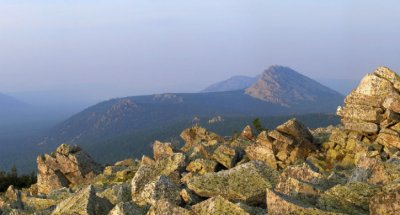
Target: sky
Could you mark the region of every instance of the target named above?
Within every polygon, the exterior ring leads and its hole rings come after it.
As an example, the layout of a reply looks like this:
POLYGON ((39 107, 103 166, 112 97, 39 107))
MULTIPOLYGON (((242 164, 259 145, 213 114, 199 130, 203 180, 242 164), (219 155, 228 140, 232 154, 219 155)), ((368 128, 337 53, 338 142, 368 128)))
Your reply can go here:
POLYGON ((381 64, 400 72, 400 3, 396 0, 337 0, 333 1, 313 0, 167 0, 34 0, 0 0, 0 92, 27 94, 33 92, 74 93, 81 96, 87 95, 97 99, 166 92, 196 92, 210 84, 235 75, 255 76, 271 65, 278 64, 288 66, 312 78, 319 79, 345 79, 358 80, 381 64))

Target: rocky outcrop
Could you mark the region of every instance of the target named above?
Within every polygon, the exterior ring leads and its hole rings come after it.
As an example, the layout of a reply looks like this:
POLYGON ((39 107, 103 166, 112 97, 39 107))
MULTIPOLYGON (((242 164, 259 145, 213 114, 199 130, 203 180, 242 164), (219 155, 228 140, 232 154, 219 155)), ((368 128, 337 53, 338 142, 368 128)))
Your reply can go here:
POLYGON ((338 108, 338 115, 342 117, 342 121, 346 129, 351 131, 355 131, 371 137, 371 139, 386 147, 394 147, 400 149, 400 138, 395 125, 400 122, 400 93, 399 95, 400 78, 396 73, 385 67, 380 67, 373 72, 373 74, 369 74, 363 78, 359 86, 346 97, 344 106, 338 108))
POLYGON ((94 177, 102 171, 102 167, 98 164, 87 154, 78 147, 76 146, 70 146, 66 144, 63 144, 58 147, 56 151, 50 155, 47 154, 41 155, 37 158, 38 172, 38 192, 41 193, 47 194, 53 190, 72 185, 89 183, 94 177))

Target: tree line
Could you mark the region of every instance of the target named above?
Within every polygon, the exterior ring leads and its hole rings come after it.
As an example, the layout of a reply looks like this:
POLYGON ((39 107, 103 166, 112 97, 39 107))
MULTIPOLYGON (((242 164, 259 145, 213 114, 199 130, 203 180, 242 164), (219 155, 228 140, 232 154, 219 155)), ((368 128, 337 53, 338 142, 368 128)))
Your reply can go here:
POLYGON ((28 174, 18 175, 18 171, 15 165, 11 168, 11 170, 7 172, 3 170, 0 170, 0 192, 5 192, 10 185, 12 185, 18 189, 25 188, 29 187, 37 182, 37 177, 34 171, 30 174, 28 174))

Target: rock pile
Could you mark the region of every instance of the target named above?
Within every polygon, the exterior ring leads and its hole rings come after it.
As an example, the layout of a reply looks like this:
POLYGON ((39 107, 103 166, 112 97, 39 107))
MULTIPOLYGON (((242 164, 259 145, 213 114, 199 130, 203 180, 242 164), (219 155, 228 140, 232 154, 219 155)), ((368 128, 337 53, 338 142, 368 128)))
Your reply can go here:
POLYGON ((398 151, 400 148, 400 92, 400 77, 396 73, 385 67, 379 67, 373 74, 369 74, 363 78, 359 86, 346 97, 344 106, 338 108, 338 115, 342 117, 343 124, 346 130, 358 132, 369 138, 370 141, 375 141, 386 148, 389 156, 393 155, 393 151, 398 151))
POLYGON ((38 172, 38 193, 47 194, 54 190, 64 187, 69 187, 70 185, 74 185, 87 183, 102 171, 101 165, 95 163, 89 155, 76 146, 70 146, 62 143, 53 154, 49 155, 48 154, 42 155, 37 158, 38 172))
POLYGON ((198 126, 184 130, 180 136, 186 142, 180 150, 173 149, 172 144, 156 141, 153 146, 153 158, 145 156, 140 161, 129 159, 107 166, 104 170, 85 153, 77 147, 62 145, 51 155, 46 155, 38 157, 38 184, 28 189, 20 190, 10 187, 4 196, 0 195, 0 206, 5 214, 77 214, 116 215, 190 215, 226 214, 250 215, 273 214, 400 214, 400 156, 398 144, 400 122, 398 104, 400 78, 387 68, 381 67, 372 74, 366 76, 358 87, 346 98, 344 108, 339 108, 338 113, 342 118, 344 126, 322 128, 311 131, 294 118, 270 131, 264 131, 256 135, 248 125, 240 135, 229 138, 225 138, 198 126))

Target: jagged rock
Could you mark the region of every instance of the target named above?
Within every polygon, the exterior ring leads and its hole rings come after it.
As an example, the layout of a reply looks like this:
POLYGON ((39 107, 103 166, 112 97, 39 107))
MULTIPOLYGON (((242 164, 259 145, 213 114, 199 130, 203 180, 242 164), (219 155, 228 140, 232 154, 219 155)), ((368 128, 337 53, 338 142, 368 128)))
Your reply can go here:
POLYGON ((238 159, 238 152, 234 149, 224 145, 219 146, 214 152, 212 157, 213 159, 227 168, 232 168, 236 163, 238 159))
POLYGON ((302 123, 295 119, 292 119, 288 121, 281 125, 276 128, 277 131, 287 134, 295 138, 296 140, 301 141, 307 140, 311 142, 313 142, 313 136, 310 131, 306 128, 306 126, 302 124, 302 123))
POLYGON ((378 143, 385 146, 392 146, 397 148, 400 149, 400 136, 398 134, 392 135, 394 134, 380 133, 377 138, 376 141, 378 143))
POLYGON ((277 163, 272 146, 272 143, 268 141, 261 141, 261 140, 247 147, 245 151, 247 156, 250 160, 256 160, 264 162, 267 165, 274 169, 277 169, 277 163))
POLYGON ((177 199, 179 196, 180 188, 164 175, 170 175, 174 169, 170 168, 166 171, 164 169, 160 169, 156 167, 142 165, 137 172, 132 180, 131 185, 132 189, 131 194, 132 194, 132 198, 136 203, 140 205, 149 204, 153 204, 161 198, 165 198, 170 200, 174 203, 180 201, 177 199))
MULTIPOLYGON (((220 196, 216 196, 193 206, 192 205, 192 210, 195 215, 217 214, 242 215, 250 215, 250 213, 243 208, 238 205, 235 205, 235 204, 220 196)), ((256 213, 251 213, 254 214, 256 213)))
POLYGON ((143 157, 142 155, 141 164, 144 165, 148 165, 150 166, 155 165, 156 162, 152 159, 149 157, 145 155, 143 157))
POLYGON ((5 193, 5 197, 9 199, 9 200, 16 201, 21 198, 21 192, 19 190, 15 189, 13 185, 9 186, 5 193))
POLYGON ((311 202, 315 202, 318 197, 323 191, 320 187, 313 184, 298 180, 290 177, 288 178, 284 177, 280 181, 276 186, 275 191, 288 196, 295 197, 303 199, 306 199, 311 202))
POLYGON ((154 159, 157 160, 161 159, 162 158, 169 157, 173 155, 173 150, 171 144, 172 143, 162 143, 158 141, 156 141, 153 145, 153 149, 154 159))
POLYGON ((312 214, 319 215, 334 215, 335 213, 323 211, 308 203, 292 197, 286 196, 282 194, 277 193, 271 190, 267 190, 266 198, 268 214, 276 215, 281 214, 286 214, 301 215, 305 214, 312 215, 312 214))
POLYGON ((102 192, 98 194, 98 196, 108 200, 110 202, 114 205, 120 202, 126 202, 131 201, 132 197, 131 196, 131 187, 129 183, 123 183, 125 184, 121 184, 115 185, 110 188, 108 188, 102 192))
POLYGON ((262 203, 265 196, 265 189, 274 187, 276 184, 278 179, 278 175, 277 171, 267 166, 263 163, 258 161, 253 161, 233 168, 229 170, 222 171, 215 173, 210 173, 200 176, 195 176, 189 180, 187 184, 188 188, 200 196, 205 197, 214 197, 220 195, 229 200, 240 200, 249 203, 262 203))
POLYGON ((268 136, 280 142, 284 143, 288 145, 292 145, 294 143, 294 139, 290 137, 287 135, 281 133, 281 132, 275 130, 268 132, 268 136))
POLYGON ((326 210, 335 212, 339 213, 354 214, 368 214, 369 210, 369 203, 371 198, 379 192, 379 188, 375 186, 364 183, 351 183, 344 185, 338 185, 328 190, 323 194, 321 196, 318 201, 318 207, 326 210))
POLYGON ((56 152, 51 155, 42 155, 37 158, 38 170, 38 192, 46 194, 56 189, 67 187, 71 184, 81 184, 90 182, 97 174, 101 173, 102 169, 100 165, 94 162, 92 158, 78 147, 63 144, 57 148, 56 152))
POLYGON ((186 170, 193 173, 197 173, 201 175, 203 175, 209 172, 215 172, 216 169, 218 164, 216 161, 204 159, 197 159, 194 161, 190 162, 188 166, 187 165, 186 170))
POLYGON ((191 212, 188 210, 184 208, 182 208, 170 202, 163 200, 159 200, 161 201, 157 201, 150 209, 147 214, 148 215, 191 215, 191 212))
POLYGON ((186 152, 191 148, 202 143, 217 142, 224 142, 223 138, 214 133, 208 131, 204 128, 198 127, 193 127, 182 132, 181 134, 181 138, 185 141, 185 145, 181 150, 185 152, 186 152))
POLYGON ((56 208, 52 213, 52 215, 77 214, 82 215, 107 215, 112 208, 112 204, 108 201, 104 199, 97 196, 96 192, 94 187, 90 185, 87 188, 83 189, 74 195, 70 197, 58 204, 56 208))
POLYGON ((288 178, 293 178, 298 180, 304 182, 312 184, 317 185, 325 183, 326 180, 325 176, 318 172, 314 170, 307 164, 303 164, 295 166, 291 166, 284 169, 281 174, 280 177, 280 181, 290 179, 288 178))
POLYGON ((243 138, 250 140, 254 139, 253 138, 253 133, 251 128, 248 124, 243 130, 240 136, 243 138))
POLYGON ((383 214, 388 215, 396 215, 399 213, 400 209, 400 184, 396 184, 395 188, 384 190, 384 191, 377 194, 373 197, 371 198, 370 205, 370 214, 373 215, 379 215, 383 214))
POLYGON ((108 215, 146 215, 147 212, 146 208, 140 207, 130 202, 120 202, 110 211, 108 215))

